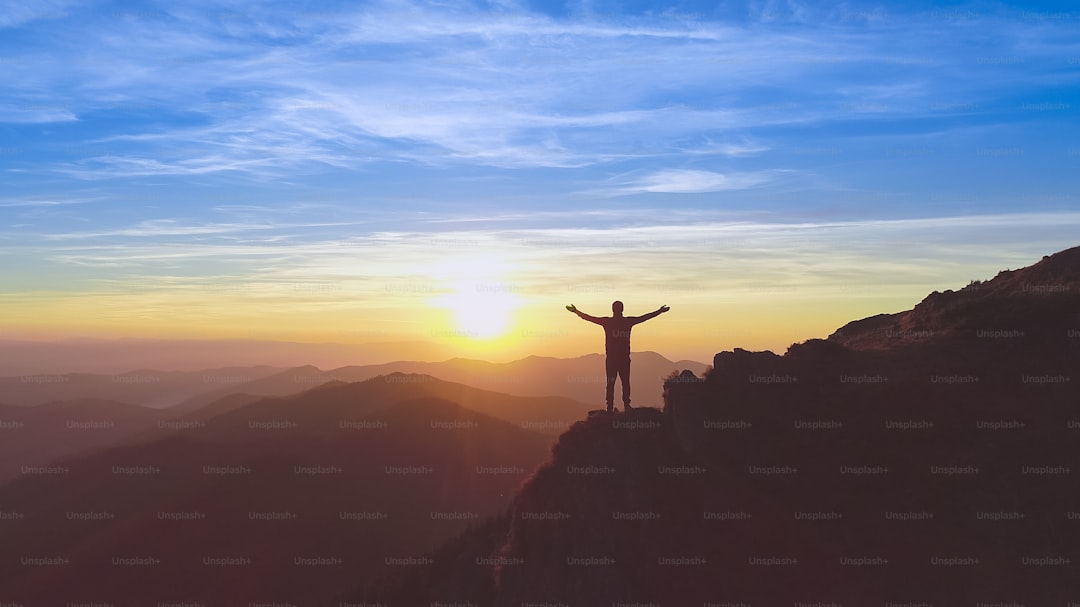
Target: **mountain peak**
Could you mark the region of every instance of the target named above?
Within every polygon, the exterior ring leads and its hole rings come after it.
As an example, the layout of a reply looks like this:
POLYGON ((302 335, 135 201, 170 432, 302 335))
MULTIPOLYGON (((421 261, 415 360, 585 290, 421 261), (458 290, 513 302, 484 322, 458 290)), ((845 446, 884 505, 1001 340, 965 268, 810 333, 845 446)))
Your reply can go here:
POLYGON ((988 281, 974 280, 959 290, 933 291, 911 310, 890 314, 879 314, 850 322, 829 336, 828 340, 856 350, 879 350, 968 338, 982 331, 1016 330, 1031 335, 1047 335, 1064 331, 1066 327, 1080 323, 1080 247, 1073 247, 1043 258, 1035 264, 1015 270, 1005 269, 988 281))
POLYGON ((978 285, 994 286, 996 291, 1010 291, 1028 294, 1052 293, 1077 290, 1080 286, 1080 245, 1046 256, 1035 264, 1016 270, 1003 270, 994 279, 978 285))
POLYGON ((431 375, 422 373, 409 373, 397 371, 384 375, 377 376, 367 381, 372 381, 381 380, 388 383, 423 383, 439 381, 443 381, 431 375))

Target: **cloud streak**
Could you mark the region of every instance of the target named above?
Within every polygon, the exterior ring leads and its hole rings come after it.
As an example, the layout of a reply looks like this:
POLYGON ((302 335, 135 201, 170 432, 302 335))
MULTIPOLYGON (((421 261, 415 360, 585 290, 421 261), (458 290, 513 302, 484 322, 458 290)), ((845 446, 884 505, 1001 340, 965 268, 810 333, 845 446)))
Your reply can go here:
POLYGON ((605 190, 596 191, 599 195, 620 196, 647 193, 661 193, 692 194, 750 189, 767 183, 773 178, 770 172, 746 172, 724 173, 712 171, 685 169, 666 169, 633 179, 622 185, 605 190))

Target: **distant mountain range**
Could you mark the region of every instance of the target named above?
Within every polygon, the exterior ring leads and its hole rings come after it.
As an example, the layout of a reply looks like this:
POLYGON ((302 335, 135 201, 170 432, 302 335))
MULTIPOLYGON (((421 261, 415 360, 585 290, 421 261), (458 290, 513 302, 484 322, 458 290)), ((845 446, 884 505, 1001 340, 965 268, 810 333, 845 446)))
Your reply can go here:
POLYGON ((30 468, 0 489, 0 583, 5 599, 27 604, 62 604, 74 597, 117 597, 116 604, 193 601, 207 605, 291 601, 298 604, 345 591, 360 580, 387 573, 505 507, 518 484, 547 456, 551 439, 522 426, 530 417, 584 416, 585 407, 568 399, 500 395, 419 375, 394 374, 351 384, 329 384, 287 398, 263 398, 171 421, 108 448, 101 448, 30 468), (63 566, 37 566, 35 558, 67 563, 63 566), (506 421, 477 411, 492 411, 516 421, 506 421))
POLYGON ((340 343, 303 343, 267 340, 211 339, 69 339, 53 341, 34 341, 11 339, 0 340, 0 373, 7 375, 31 375, 77 373, 108 375, 127 372, 133 369, 167 369, 179 371, 195 371, 243 365, 283 368, 295 366, 299 361, 327 369, 347 365, 379 363, 390 360, 407 360, 422 351, 431 360, 441 360, 453 357, 455 349, 446 344, 424 341, 376 342, 384 334, 376 328, 344 328, 340 333, 340 343))
MULTIPOLYGON (((504 364, 460 358, 437 362, 398 361, 380 364, 342 367, 325 371, 311 365, 289 368, 267 367, 230 367, 192 371, 161 371, 145 369, 116 374, 43 374, 0 377, 0 391, 3 403, 14 405, 34 405, 58 401, 90 398, 159 407, 178 406, 177 412, 193 411, 229 394, 242 393, 264 396, 288 396, 331 381, 353 382, 397 372, 427 374, 451 381, 511 394, 533 396, 561 396, 603 405, 604 381, 603 355, 592 354, 575 358, 529 357, 504 364)), ((654 352, 640 352, 633 355, 632 376, 636 402, 643 405, 660 403, 661 393, 658 380, 676 369, 691 369, 700 374, 707 366, 702 363, 684 360, 673 362, 654 352)))
MULTIPOLYGON (((414 373, 434 376, 447 381, 457 382, 502 393, 525 396, 560 396, 603 407, 605 382, 604 357, 598 353, 572 358, 557 358, 533 356, 507 363, 496 363, 460 358, 439 362, 419 362, 401 361, 376 365, 352 366, 324 371, 312 366, 297 367, 259 378, 240 386, 223 386, 201 395, 193 397, 177 405, 179 411, 199 407, 227 393, 239 391, 252 394, 281 396, 300 392, 321 383, 335 381, 348 382, 363 381, 375 376, 396 373, 414 373)), ((662 396, 662 379, 674 371, 687 368, 701 374, 707 367, 704 363, 686 360, 673 362, 654 352, 645 351, 632 354, 632 391, 634 403, 643 406, 660 405, 662 396)))
POLYGON ((220 395, 241 391, 243 385, 283 371, 280 367, 259 366, 255 367, 227 367, 194 371, 168 371, 141 369, 115 374, 66 373, 62 374, 32 374, 0 377, 0 401, 10 405, 37 405, 51 402, 90 398, 115 401, 155 408, 168 407, 210 392, 220 395))
MULTIPOLYGON (((329 407, 327 403, 350 390, 349 385, 339 381, 317 382, 294 381, 296 377, 327 379, 329 374, 316 375, 272 375, 262 387, 268 392, 279 391, 291 397, 296 386, 307 385, 306 396, 285 399, 243 393, 223 394, 204 404, 188 403, 182 406, 159 409, 95 399, 85 399, 32 406, 0 405, 0 437, 6 438, 0 445, 0 483, 17 478, 23 466, 39 466, 60 457, 87 449, 133 441, 144 441, 170 435, 176 428, 203 427, 206 433, 240 431, 227 425, 238 417, 227 415, 243 408, 237 415, 246 416, 257 410, 286 415, 295 407, 316 400, 318 408, 304 412, 309 422, 319 416, 323 424, 319 431, 330 429, 356 408, 350 401, 339 401, 340 406, 329 407)), ((368 380, 378 387, 380 379, 386 384, 376 400, 383 404, 430 397, 445 399, 542 434, 557 435, 592 407, 565 397, 515 396, 480 389, 423 375, 394 373, 368 380)))
MULTIPOLYGON (((457 358, 439 363, 407 362, 347 367, 324 372, 312 366, 283 369, 268 367, 233 367, 192 372, 134 371, 117 375, 71 374, 45 377, 54 381, 26 381, 26 377, 0 378, 0 388, 7 403, 0 406, 0 440, 0 484, 17 477, 21 466, 44 464, 57 457, 112 443, 142 432, 172 427, 166 420, 202 421, 265 397, 289 397, 328 384, 362 381, 403 372, 438 376, 449 381, 428 385, 421 382, 398 387, 417 398, 432 394, 431 386, 447 386, 456 382, 489 390, 479 390, 468 386, 434 390, 436 395, 544 434, 556 435, 586 411, 603 406, 603 357, 595 354, 572 359, 532 357, 509 363, 493 363, 457 358), (504 406, 506 394, 525 397, 520 405, 504 406)), ((651 351, 634 354, 635 403, 660 403, 661 378, 680 368, 705 369, 704 364, 688 361, 674 363, 651 351)))

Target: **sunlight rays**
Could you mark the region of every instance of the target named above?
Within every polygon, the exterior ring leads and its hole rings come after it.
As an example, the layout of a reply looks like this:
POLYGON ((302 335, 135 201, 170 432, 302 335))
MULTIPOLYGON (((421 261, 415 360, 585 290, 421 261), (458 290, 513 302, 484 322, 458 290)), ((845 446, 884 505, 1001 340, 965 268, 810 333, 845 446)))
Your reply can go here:
POLYGON ((517 292, 521 288, 507 280, 510 275, 509 268, 501 262, 476 256, 468 256, 449 260, 439 265, 432 273, 442 293, 428 301, 431 306, 449 312, 454 327, 446 335, 479 340, 492 340, 507 335, 513 327, 516 317, 515 312, 522 304, 522 299, 517 292))

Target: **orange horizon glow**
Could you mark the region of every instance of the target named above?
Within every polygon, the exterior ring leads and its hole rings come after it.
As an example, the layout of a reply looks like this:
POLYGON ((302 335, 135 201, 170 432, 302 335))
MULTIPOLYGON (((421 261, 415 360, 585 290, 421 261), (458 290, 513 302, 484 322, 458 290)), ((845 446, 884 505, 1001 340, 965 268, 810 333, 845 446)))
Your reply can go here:
MULTIPOLYGON (((613 299, 625 302, 627 315, 640 315, 667 304, 671 312, 633 330, 633 351, 654 351, 671 360, 689 359, 709 363, 716 352, 738 348, 784 353, 791 344, 827 336, 851 320, 910 309, 932 291, 963 287, 970 279, 987 279, 1003 267, 1020 266, 990 255, 977 265, 957 261, 932 265, 916 260, 899 264, 894 253, 839 256, 813 244, 770 250, 764 244, 731 257, 694 249, 683 232, 660 230, 650 246, 613 253, 606 248, 562 247, 532 248, 497 243, 438 247, 401 238, 385 243, 374 260, 368 246, 357 252, 356 263, 334 256, 315 257, 302 274, 285 270, 238 280, 234 277, 191 279, 144 277, 78 290, 0 294, 0 340, 121 339, 201 340, 244 340, 321 344, 354 346, 349 353, 319 359, 365 364, 409 360, 437 362, 455 357, 507 362, 534 355, 565 358, 603 351, 603 331, 565 311, 569 303, 594 316, 609 316, 613 299)), ((290 364, 314 364, 313 360, 289 359, 290 364)))
MULTIPOLYGON (((246 295, 238 294, 198 303, 174 297, 175 305, 158 307, 154 313, 123 315, 112 296, 84 294, 74 297, 52 297, 20 306, 9 305, 0 338, 40 341, 71 339, 256 340, 322 344, 414 344, 409 360, 437 361, 456 356, 504 363, 529 356, 573 357, 603 351, 603 332, 568 313, 563 306, 572 302, 588 314, 609 316, 612 297, 587 294, 525 296, 496 290, 471 290, 461 282, 448 292, 419 298, 409 306, 343 306, 276 314, 253 308, 246 295)), ((793 343, 826 336, 847 322, 883 311, 891 312, 909 308, 918 300, 898 301, 882 298, 851 300, 790 299, 710 302, 705 299, 629 292, 618 297, 626 303, 627 315, 640 315, 666 303, 673 310, 653 323, 635 328, 632 347, 636 351, 652 350, 672 360, 687 359, 709 363, 716 352, 736 348, 782 352, 793 343)), ((147 310, 157 307, 148 301, 147 310)))

